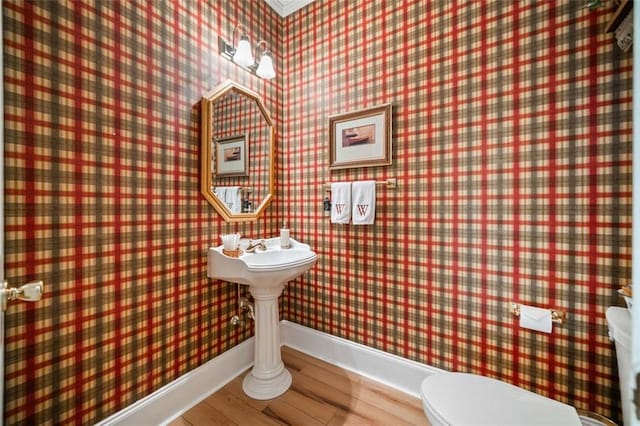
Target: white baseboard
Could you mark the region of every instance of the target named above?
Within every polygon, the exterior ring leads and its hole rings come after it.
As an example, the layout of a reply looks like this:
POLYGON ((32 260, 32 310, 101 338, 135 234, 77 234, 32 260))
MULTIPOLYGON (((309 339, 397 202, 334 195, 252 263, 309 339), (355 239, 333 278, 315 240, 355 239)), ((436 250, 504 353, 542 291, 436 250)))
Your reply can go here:
POLYGON ((305 353, 309 355, 376 381, 418 398, 420 397, 420 386, 423 380, 430 375, 443 372, 443 370, 413 361, 322 332, 284 320, 281 324, 281 337, 282 345, 287 346, 305 353))
POLYGON ((221 388, 251 366, 253 363, 255 339, 252 337, 184 375, 142 399, 97 424, 98 426, 125 425, 139 426, 146 425, 163 425, 170 422, 214 392, 221 388))
MULTIPOLYGON (((170 422, 239 375, 253 364, 255 338, 252 337, 133 404, 97 424, 99 426, 126 425, 164 425, 170 422)), ((284 320, 281 324, 281 344, 292 348, 329 363, 361 375, 419 398, 420 384, 427 376, 444 371, 439 369, 416 362, 284 320)))

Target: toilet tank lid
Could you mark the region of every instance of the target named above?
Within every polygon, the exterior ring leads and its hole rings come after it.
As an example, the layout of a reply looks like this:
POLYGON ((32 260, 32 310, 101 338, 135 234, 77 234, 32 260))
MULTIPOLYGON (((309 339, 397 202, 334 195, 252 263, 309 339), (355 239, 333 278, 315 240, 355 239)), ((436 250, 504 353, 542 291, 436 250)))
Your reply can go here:
POLYGON ((441 419, 450 425, 488 424, 495 425, 581 425, 580 420, 574 408, 570 406, 498 380, 473 374, 461 373, 442 373, 430 376, 423 381, 421 388, 421 396, 426 409, 430 409, 441 419))
POLYGON ((627 348, 631 349, 631 316, 628 309, 619 307, 609 307, 606 312, 606 316, 611 338, 615 340, 619 344, 627 348))

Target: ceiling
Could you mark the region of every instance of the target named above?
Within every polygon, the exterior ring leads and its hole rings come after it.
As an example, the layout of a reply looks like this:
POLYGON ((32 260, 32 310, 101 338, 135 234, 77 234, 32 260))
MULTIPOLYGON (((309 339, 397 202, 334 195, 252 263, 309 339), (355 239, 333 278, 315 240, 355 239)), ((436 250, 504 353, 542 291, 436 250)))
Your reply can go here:
POLYGON ((281 16, 285 17, 289 15, 302 8, 314 0, 265 0, 266 3, 281 16))

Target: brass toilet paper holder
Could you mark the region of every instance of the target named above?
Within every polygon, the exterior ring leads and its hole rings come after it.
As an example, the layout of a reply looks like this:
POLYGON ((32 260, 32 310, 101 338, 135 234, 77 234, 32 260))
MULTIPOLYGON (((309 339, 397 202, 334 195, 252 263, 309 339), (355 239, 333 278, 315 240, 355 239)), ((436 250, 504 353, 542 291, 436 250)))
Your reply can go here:
MULTIPOLYGON (((566 320, 566 313, 564 312, 553 309, 551 309, 551 314, 552 322, 556 323, 561 324, 566 320)), ((520 315, 520 305, 516 303, 511 303, 511 312, 514 316, 519 317, 520 315)))

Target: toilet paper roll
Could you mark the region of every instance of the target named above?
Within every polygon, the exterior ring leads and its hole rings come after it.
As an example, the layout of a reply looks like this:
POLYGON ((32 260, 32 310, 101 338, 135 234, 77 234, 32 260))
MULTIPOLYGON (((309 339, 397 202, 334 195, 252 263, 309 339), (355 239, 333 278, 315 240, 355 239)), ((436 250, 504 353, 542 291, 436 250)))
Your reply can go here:
POLYGON ((552 329, 552 316, 550 310, 521 304, 520 307, 520 327, 530 329, 547 333, 551 333, 552 329))

